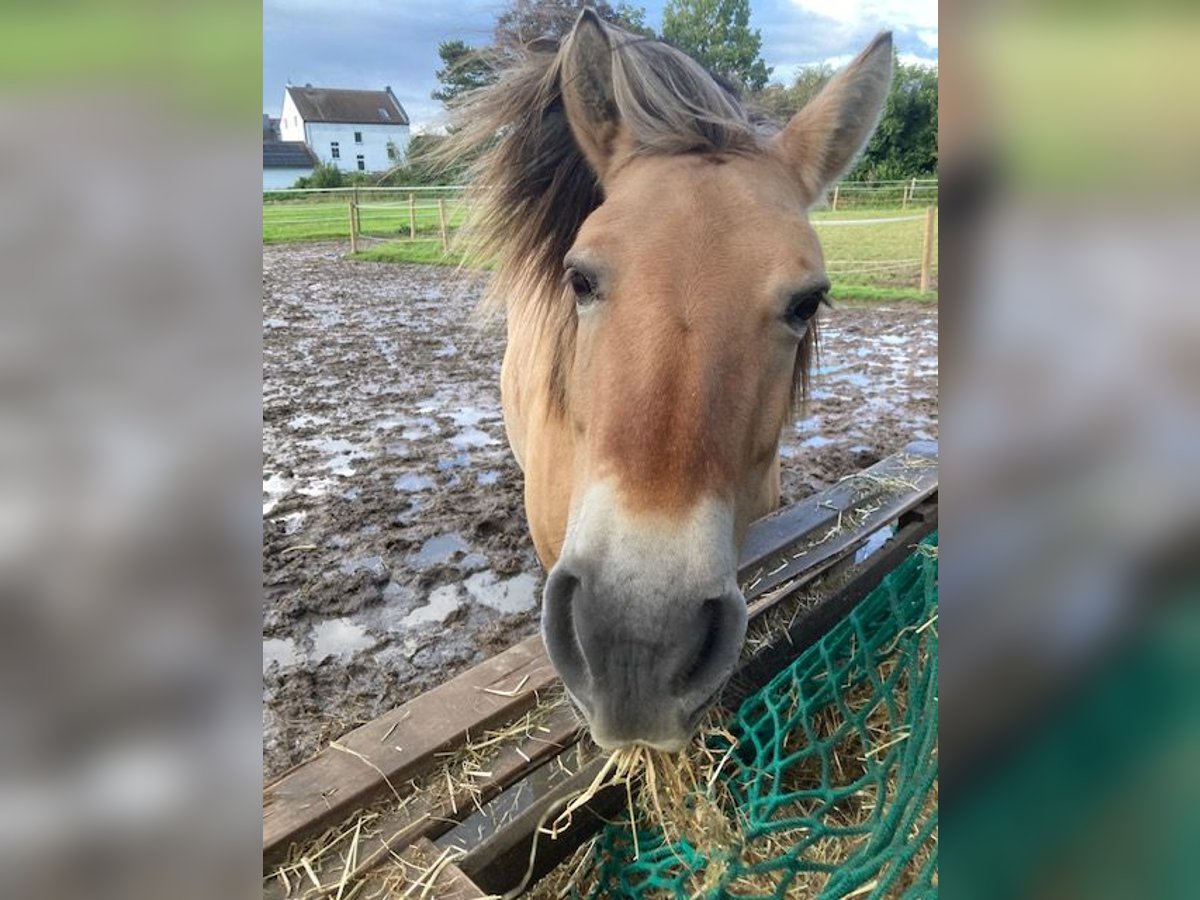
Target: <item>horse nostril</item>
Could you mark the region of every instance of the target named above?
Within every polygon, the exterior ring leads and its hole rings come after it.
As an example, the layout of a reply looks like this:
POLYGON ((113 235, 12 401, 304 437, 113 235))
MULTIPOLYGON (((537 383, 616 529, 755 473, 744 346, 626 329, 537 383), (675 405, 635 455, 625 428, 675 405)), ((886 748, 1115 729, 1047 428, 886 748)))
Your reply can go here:
POLYGON ((702 709, 708 706, 724 685, 736 664, 744 640, 747 621, 746 604, 740 592, 734 589, 726 596, 705 600, 687 626, 691 636, 691 651, 683 656, 683 661, 671 683, 672 691, 684 707, 702 709))
POLYGON ((581 693, 589 679, 588 669, 579 640, 575 618, 577 597, 581 589, 581 581, 573 574, 559 564, 550 574, 545 587, 542 619, 543 639, 550 659, 566 686, 582 700, 581 693))
POLYGON ((722 600, 713 598, 705 601, 700 606, 693 634, 699 635, 698 641, 689 657, 685 657, 684 664, 674 679, 675 690, 681 693, 688 691, 697 680, 702 680, 706 666, 715 656, 720 635, 721 608, 722 600))

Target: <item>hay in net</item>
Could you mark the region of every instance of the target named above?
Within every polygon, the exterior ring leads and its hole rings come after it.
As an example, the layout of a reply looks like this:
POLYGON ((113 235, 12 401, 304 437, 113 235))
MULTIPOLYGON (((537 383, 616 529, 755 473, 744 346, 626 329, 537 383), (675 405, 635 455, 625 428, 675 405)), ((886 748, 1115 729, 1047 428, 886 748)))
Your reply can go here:
POLYGON ((581 852, 537 885, 530 897, 734 897, 924 897, 937 893, 937 556, 934 536, 892 573, 853 612, 743 705, 724 727, 711 719, 690 752, 672 756, 642 749, 625 750, 613 765, 628 783, 641 780, 623 820, 609 824, 586 853, 581 852))

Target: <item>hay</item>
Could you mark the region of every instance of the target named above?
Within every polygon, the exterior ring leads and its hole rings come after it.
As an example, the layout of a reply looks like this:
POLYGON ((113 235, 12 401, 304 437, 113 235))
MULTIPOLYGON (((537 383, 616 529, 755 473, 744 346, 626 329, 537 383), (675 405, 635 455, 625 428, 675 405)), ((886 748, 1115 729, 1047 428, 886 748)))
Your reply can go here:
MULTIPOLYGON (((929 590, 936 582, 936 555, 919 553, 845 621, 733 716, 735 735, 711 719, 686 752, 674 756, 641 749, 621 751, 623 760, 607 768, 641 780, 632 791, 625 827, 615 822, 601 835, 588 859, 576 856, 535 888, 534 897, 697 897, 754 896, 793 897, 899 896, 915 885, 921 892, 936 884, 937 820, 936 746, 936 716, 936 661, 937 639, 936 591, 930 607, 929 590), (877 845, 881 827, 898 837, 877 845)), ((767 613, 775 627, 805 606, 805 597, 767 613)))
MULTIPOLYGON (((562 691, 546 691, 539 698, 539 704, 514 721, 467 739, 463 746, 439 755, 439 764, 422 778, 395 785, 368 758, 334 741, 329 746, 363 760, 364 764, 376 770, 390 794, 302 845, 292 847, 286 859, 264 878, 264 887, 276 881, 286 897, 296 900, 321 900, 342 891, 342 900, 348 900, 370 882, 394 884, 412 869, 397 869, 396 844, 406 844, 415 825, 429 818, 447 817, 457 820, 467 809, 482 809, 493 762, 505 750, 528 740, 537 741, 546 730, 545 722, 554 713, 570 705, 562 691), (413 809, 419 803, 428 810, 418 816, 413 809)), ((580 765, 585 761, 586 749, 575 753, 580 765)))

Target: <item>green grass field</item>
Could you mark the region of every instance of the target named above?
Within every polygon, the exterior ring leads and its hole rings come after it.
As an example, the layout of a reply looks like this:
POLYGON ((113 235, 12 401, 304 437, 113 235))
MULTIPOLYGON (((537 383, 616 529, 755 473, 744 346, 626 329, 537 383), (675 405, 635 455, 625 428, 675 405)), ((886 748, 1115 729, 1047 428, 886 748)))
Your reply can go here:
MULTIPOLYGON (((834 286, 833 295, 836 299, 888 300, 936 298, 937 268, 937 231, 935 227, 933 254, 933 292, 923 295, 918 290, 924 228, 924 208, 815 211, 811 217, 824 249, 827 271, 834 286), (872 220, 903 219, 868 224, 872 220)), ((362 193, 358 213, 358 233, 369 240, 352 258, 376 262, 407 262, 458 265, 462 260, 458 252, 442 253, 436 195, 417 196, 415 206, 416 240, 410 239, 410 210, 406 192, 375 194, 362 193)), ((349 240, 349 194, 331 194, 323 198, 266 202, 263 211, 263 243, 315 240, 349 240)), ((445 204, 451 235, 465 219, 466 209, 460 197, 446 197, 445 204)))
MULTIPOLYGON (((329 199, 273 202, 265 203, 263 209, 263 240, 266 244, 294 241, 349 239, 349 202, 346 196, 331 195, 329 199)), ((410 209, 406 198, 396 196, 364 197, 358 208, 358 232, 365 237, 394 238, 410 238, 410 209)), ((417 199, 412 213, 418 237, 439 235, 440 223, 436 197, 422 196, 417 199)), ((445 200, 448 227, 453 231, 460 225, 465 217, 465 209, 460 199, 451 197, 445 200)))

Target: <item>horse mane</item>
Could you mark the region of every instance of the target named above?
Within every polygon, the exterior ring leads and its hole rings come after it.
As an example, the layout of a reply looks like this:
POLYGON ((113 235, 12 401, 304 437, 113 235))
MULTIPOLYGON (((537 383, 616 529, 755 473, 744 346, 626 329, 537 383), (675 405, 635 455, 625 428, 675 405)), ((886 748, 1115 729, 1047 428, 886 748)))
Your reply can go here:
MULTIPOLYGON (((496 266, 484 295, 482 308, 522 318, 545 340, 553 341, 550 391, 553 410, 565 413, 567 373, 574 355, 575 305, 564 285, 562 262, 584 221, 603 201, 603 190, 571 134, 562 97, 563 46, 542 39, 526 46, 501 48, 491 61, 501 71, 497 82, 473 91, 455 105, 450 136, 437 154, 443 161, 474 159, 467 173, 469 217, 462 232, 468 261, 496 266)), ((618 114, 636 155, 674 155, 695 153, 755 155, 764 152, 765 139, 779 128, 744 105, 737 93, 688 56, 669 45, 604 23, 612 53, 613 88, 618 114)), ((804 397, 816 344, 815 320, 809 327, 798 354, 793 389, 793 402, 804 397)))

